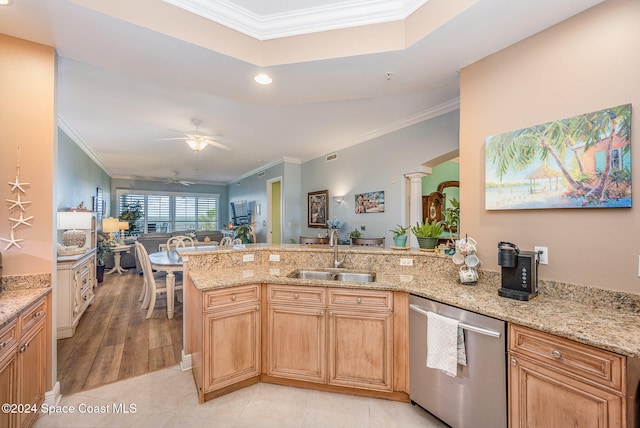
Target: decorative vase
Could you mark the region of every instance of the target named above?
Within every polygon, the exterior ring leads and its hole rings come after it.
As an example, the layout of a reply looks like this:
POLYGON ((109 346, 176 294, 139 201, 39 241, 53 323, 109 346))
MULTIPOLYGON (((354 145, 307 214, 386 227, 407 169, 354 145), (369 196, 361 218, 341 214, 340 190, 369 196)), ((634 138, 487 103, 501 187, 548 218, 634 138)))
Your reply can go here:
POLYGON ((402 235, 393 238, 394 242, 394 245, 397 247, 402 248, 406 247, 407 235, 402 235))
POLYGON ((425 249, 434 249, 436 245, 438 238, 433 238, 417 237, 418 243, 419 243, 419 247, 425 249))

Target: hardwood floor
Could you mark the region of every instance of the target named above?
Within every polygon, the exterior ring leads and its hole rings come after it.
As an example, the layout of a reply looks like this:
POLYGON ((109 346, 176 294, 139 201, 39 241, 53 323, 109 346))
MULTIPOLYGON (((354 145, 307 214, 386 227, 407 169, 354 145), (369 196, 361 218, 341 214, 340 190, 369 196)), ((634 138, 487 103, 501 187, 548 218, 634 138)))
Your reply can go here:
POLYGON ((88 389, 175 365, 180 362, 182 346, 182 330, 183 326, 182 303, 175 301, 175 313, 173 319, 168 319, 166 313, 166 298, 159 295, 151 319, 145 319, 146 311, 141 309, 138 299, 143 283, 143 277, 130 269, 128 274, 108 274, 95 290, 95 298, 81 319, 73 337, 57 340, 57 361, 58 379, 61 385, 61 393, 65 395, 88 389))

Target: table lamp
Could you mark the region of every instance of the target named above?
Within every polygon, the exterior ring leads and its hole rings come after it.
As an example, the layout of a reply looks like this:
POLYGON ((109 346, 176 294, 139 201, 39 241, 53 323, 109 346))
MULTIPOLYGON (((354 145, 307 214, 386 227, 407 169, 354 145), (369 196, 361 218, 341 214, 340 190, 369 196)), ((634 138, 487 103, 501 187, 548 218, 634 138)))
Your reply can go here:
POLYGON ((119 221, 118 223, 118 227, 120 230, 120 237, 119 244, 124 245, 125 243, 124 239, 125 237, 125 230, 129 230, 129 223, 126 221, 119 221))
POLYGON ((69 211, 65 212, 58 212, 57 230, 65 229, 62 235, 62 242, 64 246, 76 246, 80 248, 84 247, 86 240, 86 233, 83 229, 91 229, 91 212, 77 212, 69 211))
POLYGON ((102 233, 108 233, 110 237, 109 242, 110 245, 113 246, 114 242, 112 233, 119 231, 119 222, 118 218, 108 217, 102 219, 102 233))

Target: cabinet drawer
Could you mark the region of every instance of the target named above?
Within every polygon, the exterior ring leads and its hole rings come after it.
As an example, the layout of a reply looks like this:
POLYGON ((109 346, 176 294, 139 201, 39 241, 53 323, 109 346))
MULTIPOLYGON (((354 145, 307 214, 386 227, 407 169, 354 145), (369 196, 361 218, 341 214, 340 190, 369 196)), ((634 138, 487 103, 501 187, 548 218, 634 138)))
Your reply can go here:
POLYGON ((392 311, 393 307, 393 296, 391 291, 362 290, 348 289, 329 289, 329 306, 334 307, 343 307, 355 310, 359 309, 366 310, 392 311))
POLYGON ((288 303, 316 305, 326 305, 326 289, 317 287, 295 286, 273 285, 268 285, 268 299, 269 303, 288 303))
POLYGON ((16 320, 14 320, 6 326, 0 330, 0 361, 7 355, 15 351, 15 347, 17 344, 17 325, 16 320))
POLYGON ((509 346, 511 352, 533 358, 539 362, 543 362, 565 374, 619 391, 623 390, 624 384, 625 358, 620 355, 528 328, 510 324, 509 329, 509 346))
POLYGON ((208 311, 228 307, 226 306, 252 301, 260 300, 260 285, 258 284, 253 285, 216 290, 205 292, 203 302, 204 305, 203 310, 208 311))
POLYGON ((47 317, 47 300, 42 299, 25 311, 20 316, 20 336, 24 336, 26 334, 34 327, 40 322, 45 320, 47 317))

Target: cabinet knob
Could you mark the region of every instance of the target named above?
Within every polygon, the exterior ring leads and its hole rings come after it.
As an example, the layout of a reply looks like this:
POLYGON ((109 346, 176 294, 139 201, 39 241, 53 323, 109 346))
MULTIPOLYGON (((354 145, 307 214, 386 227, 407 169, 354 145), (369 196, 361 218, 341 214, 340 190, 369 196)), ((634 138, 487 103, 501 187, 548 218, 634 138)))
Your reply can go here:
POLYGON ((5 346, 6 348, 7 342, 1 342, 0 345, 0 349, 3 349, 5 346))
POLYGON ((260 310, 260 305, 256 305, 256 310, 260 310))
POLYGON ((41 316, 45 313, 42 310, 37 312, 36 312, 33 317, 36 318, 42 317, 41 316))
POLYGON ((551 354, 554 359, 558 359, 562 358, 562 356, 561 352, 557 350, 553 350, 551 353, 551 354))
POLYGON ((29 344, 25 344, 17 351, 20 353, 24 353, 28 347, 29 344))
POLYGON ((329 316, 333 316, 333 312, 331 310, 329 313, 329 316))
POLYGON ((298 299, 299 296, 298 293, 294 293, 293 295, 294 299, 298 299))
POLYGON ((516 359, 515 358, 511 358, 510 360, 510 364, 513 366, 516 366, 518 364, 516 359))
POLYGON ((358 297, 357 300, 356 300, 358 304, 362 303, 362 298, 360 297, 358 297))
POLYGON ((236 301, 237 300, 237 296, 236 295, 232 295, 231 299, 233 300, 231 301, 236 301))

